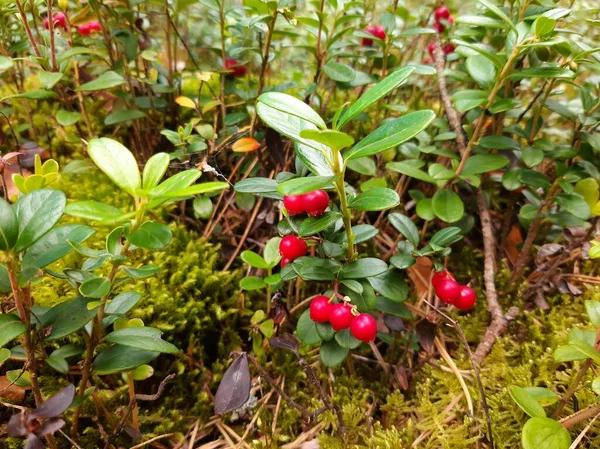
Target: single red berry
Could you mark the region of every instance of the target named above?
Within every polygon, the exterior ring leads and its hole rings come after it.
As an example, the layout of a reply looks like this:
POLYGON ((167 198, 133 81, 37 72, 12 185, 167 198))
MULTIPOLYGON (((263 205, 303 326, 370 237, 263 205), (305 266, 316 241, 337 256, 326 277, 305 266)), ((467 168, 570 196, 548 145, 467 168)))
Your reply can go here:
POLYGON ((434 43, 430 43, 428 46, 428 51, 431 56, 434 57, 435 44, 434 43))
MULTIPOLYGON (((378 39, 385 40, 386 36, 385 30, 384 30, 383 26, 379 25, 374 25, 370 24, 365 27, 364 31, 378 38, 378 39)), ((361 46, 373 46, 373 39, 365 38, 361 38, 361 46)))
POLYGON ((454 19, 452 15, 450 15, 447 19, 448 23, 450 24, 454 24, 454 19))
POLYGON ((467 286, 461 286, 460 289, 459 294, 457 298, 454 303, 457 308, 463 311, 467 311, 473 308, 475 304, 476 300, 476 294, 473 289, 467 286))
POLYGON ((305 208, 304 195, 285 195, 283 201, 284 205, 289 215, 292 216, 300 214, 305 212, 305 208))
POLYGON ((441 6, 437 8, 436 9, 434 15, 436 21, 441 21, 439 20, 445 19, 447 20, 451 15, 449 9, 445 6, 441 6))
POLYGON ((299 257, 306 255, 307 251, 307 245, 305 241, 298 237, 294 235, 288 235, 283 237, 280 243, 279 248, 280 254, 291 261, 299 257))
POLYGON ((445 29, 445 26, 441 23, 437 21, 435 22, 434 22, 432 26, 436 31, 439 34, 443 33, 445 29))
POLYGON ((377 330, 377 325, 375 320, 372 316, 368 314, 363 313, 353 318, 350 327, 351 334, 357 339, 364 342, 368 343, 374 341, 376 336, 377 330))
POLYGON ((312 216, 317 217, 322 215, 329 205, 329 197, 327 193, 323 190, 315 190, 315 191, 307 193, 303 195, 303 199, 304 209, 308 214, 312 216))
POLYGON ((432 277, 431 283, 435 290, 436 289, 437 289, 441 282, 447 279, 455 280, 453 275, 448 271, 448 270, 444 269, 443 270, 435 273, 432 277))
POLYGON ((287 264, 291 262, 291 260, 287 258, 282 258, 281 263, 281 268, 285 267, 287 264))
POLYGON ((335 331, 340 331, 349 328, 354 317, 349 306, 342 302, 332 305, 329 312, 329 321, 331 325, 335 331))
MULTIPOLYGON (((67 28, 66 17, 62 12, 57 12, 52 14, 54 28, 61 28, 65 29, 67 28)), ((43 25, 45 29, 50 29, 49 17, 46 17, 43 22, 43 25)))
POLYGON ((447 55, 453 53, 455 49, 455 46, 451 43, 446 43, 442 48, 443 51, 445 55, 447 55))
POLYGON ((323 323, 328 322, 331 308, 332 308, 332 304, 329 302, 329 298, 326 296, 317 296, 311 301, 310 308, 310 316, 311 320, 316 322, 323 323))
POLYGON ((88 24, 90 31, 101 31, 102 29, 100 23, 97 21, 92 21, 88 23, 88 24))
POLYGON ((82 24, 77 27, 79 35, 86 36, 90 34, 91 32, 90 25, 88 24, 82 24))
POLYGON ((455 280, 449 279, 445 279, 440 282, 438 286, 435 290, 438 297, 445 303, 450 304, 454 304, 459 295, 460 290, 460 286, 455 280))
POLYGON ((235 58, 229 57, 225 61, 225 68, 228 72, 225 77, 232 78, 236 78, 245 76, 247 72, 247 67, 239 62, 235 58))

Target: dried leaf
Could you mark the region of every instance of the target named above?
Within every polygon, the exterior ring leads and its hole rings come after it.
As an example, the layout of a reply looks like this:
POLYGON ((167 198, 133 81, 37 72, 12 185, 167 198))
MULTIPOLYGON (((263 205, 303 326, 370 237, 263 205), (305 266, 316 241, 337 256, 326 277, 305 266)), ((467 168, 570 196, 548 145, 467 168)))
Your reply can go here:
POLYGON ((383 321, 390 331, 401 332, 406 330, 403 320, 399 317, 389 314, 383 314, 383 321))
POLYGON ((60 416, 65 411, 69 408, 73 401, 75 392, 75 388, 73 384, 70 384, 51 397, 31 413, 31 416, 37 418, 51 418, 60 416))
POLYGON ((519 228, 517 225, 513 225, 509 233, 507 238, 507 242, 505 251, 508 258, 513 266, 516 262, 520 253, 518 248, 523 242, 523 237, 519 228))
POLYGON ((273 347, 292 351, 296 353, 298 349, 299 343, 298 339, 293 336, 286 333, 280 336, 271 337, 269 340, 270 345, 273 347))
POLYGON ((232 145, 232 149, 234 152, 245 153, 252 152, 258 149, 260 145, 254 138, 246 137, 247 138, 242 138, 238 140, 232 145))
POLYGON ((215 396, 215 401, 214 410, 216 414, 223 414, 241 407, 249 399, 251 381, 248 363, 247 355, 244 351, 236 359, 225 373, 215 396))
POLYGON ((418 340, 422 348, 428 353, 433 353, 434 345, 434 341, 436 330, 436 326, 428 321, 423 320, 417 324, 416 329, 418 340))
POLYGON ((564 246, 559 244, 553 243, 545 244, 541 246, 537 254, 536 259, 536 264, 542 264, 543 259, 554 256, 560 253, 564 250, 564 246))
POLYGON ((402 389, 407 390, 409 387, 408 377, 406 369, 401 365, 397 365, 395 368, 395 374, 398 381, 402 389))
POLYGON ((0 376, 0 398, 10 401, 17 404, 23 403, 25 396, 25 389, 17 386, 11 383, 5 376, 0 376))
POLYGON ((27 430, 26 425, 24 420, 26 415, 20 414, 11 416, 9 420, 7 427, 8 436, 13 437, 22 437, 27 434, 27 430))
POLYGON ((39 436, 43 436, 47 435, 52 434, 61 428, 65 425, 65 421, 59 418, 53 418, 45 421, 44 423, 37 433, 39 436))
POLYGON ((32 432, 28 437, 24 449, 45 449, 45 447, 41 440, 34 434, 32 432))
POLYGON ((419 297, 428 292, 429 286, 429 281, 433 267, 433 264, 429 258, 425 257, 418 257, 415 264, 407 270, 409 276, 411 280, 415 286, 417 293, 419 297))

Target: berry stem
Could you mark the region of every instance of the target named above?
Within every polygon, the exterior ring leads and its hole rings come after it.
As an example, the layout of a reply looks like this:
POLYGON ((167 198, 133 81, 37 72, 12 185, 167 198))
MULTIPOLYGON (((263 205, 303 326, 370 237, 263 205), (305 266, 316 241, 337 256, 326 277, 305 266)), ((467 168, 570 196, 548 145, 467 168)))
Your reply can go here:
POLYGON ((345 165, 340 168, 339 157, 339 150, 334 149, 333 154, 333 162, 332 169, 337 177, 335 183, 336 189, 340 198, 340 212, 342 213, 342 217, 347 238, 347 261, 352 263, 356 258, 356 253, 354 245, 355 236, 352 231, 352 222, 351 211, 348 206, 348 202, 345 187, 344 177, 345 173, 345 165))

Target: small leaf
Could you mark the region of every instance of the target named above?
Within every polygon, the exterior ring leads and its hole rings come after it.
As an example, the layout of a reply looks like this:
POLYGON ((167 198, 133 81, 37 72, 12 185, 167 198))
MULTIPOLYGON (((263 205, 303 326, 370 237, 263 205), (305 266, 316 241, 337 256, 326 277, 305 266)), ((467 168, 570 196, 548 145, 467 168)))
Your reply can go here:
POLYGON ((509 162, 507 158, 501 155, 485 154, 478 154, 468 158, 461 173, 464 176, 491 172, 497 170, 506 166, 509 162))
POLYGON ((509 391, 510 395, 517 405, 527 414, 531 417, 545 417, 546 414, 542 406, 524 389, 520 387, 516 386, 510 386, 509 391))
POLYGON ((316 327, 316 323, 310 319, 309 311, 308 309, 303 312, 298 321, 297 326, 296 332, 298 337, 303 344, 308 345, 318 344, 321 340, 321 338, 317 332, 316 327))
POLYGON ((600 327, 600 302, 593 300, 586 300, 584 302, 587 314, 590 320, 595 327, 598 328, 600 327))
POLYGON ((141 248, 157 250, 164 248, 170 244, 172 237, 172 233, 170 229, 167 225, 161 223, 151 222, 144 222, 137 230, 127 236, 128 240, 133 244, 141 248))
POLYGON ((523 449, 569 449, 571 442, 571 438, 568 431, 559 423, 552 419, 544 417, 535 417, 528 420, 523 427, 522 438, 522 443, 523 449))
POLYGON ((126 346, 116 344, 99 353, 93 363, 93 368, 96 373, 101 374, 110 374, 125 371, 130 371, 141 365, 148 363, 157 357, 161 353, 152 351, 148 351, 136 349, 126 346))
POLYGON ((454 192, 450 190, 445 189, 443 190, 438 190, 434 195, 432 199, 432 208, 436 216, 446 222, 451 223, 455 222, 461 219, 464 214, 464 204, 458 195, 454 192))
POLYGON ((173 354, 179 352, 178 348, 174 345, 161 339, 162 332, 157 329, 149 327, 126 327, 106 335, 105 340, 125 346, 136 348, 142 350, 173 354))
POLYGON ((91 139, 88 145, 88 153, 96 165, 118 186, 123 190, 134 197, 141 184, 141 179, 139 170, 136 159, 129 150, 117 141, 107 138, 91 139))
POLYGON ((82 115, 78 112, 72 112, 61 109, 57 112, 56 117, 58 123, 62 126, 69 126, 73 125, 79 121, 82 115))
POLYGON ((257 268, 264 269, 268 269, 269 266, 262 256, 252 251, 246 250, 241 253, 241 259, 246 263, 252 267, 257 268))
POLYGON ((310 217, 303 220, 298 229, 298 235, 303 236, 310 236, 325 230, 335 224, 342 217, 341 213, 335 212, 325 212, 322 216, 318 217, 310 217))
POLYGON ((6 314, 0 314, 0 348, 19 336, 23 334, 28 327, 21 321, 19 317, 12 313, 8 313, 6 314))
POLYGON ((80 91, 93 91, 104 90, 119 86, 125 84, 126 80, 120 75, 113 71, 106 71, 96 78, 96 79, 84 84, 80 86, 75 90, 80 91))
POLYGON ((340 346, 336 339, 332 339, 322 343, 320 349, 320 353, 321 359, 326 366, 330 367, 334 367, 342 363, 346 357, 350 349, 340 346))
POLYGON ((19 235, 14 250, 19 252, 31 246, 50 230, 57 222, 62 215, 66 205, 66 197, 64 193, 56 190, 43 189, 37 190, 21 197, 16 204, 16 213, 19 225, 19 235))
POLYGON ((419 231, 415 224, 405 215, 398 213, 393 213, 388 216, 389 220, 392 225, 397 230, 416 248, 419 244, 420 240, 420 236, 419 231))
POLYGON ((243 351, 236 359, 224 374, 215 396, 215 401, 214 410, 215 414, 223 414, 239 408, 247 402, 250 394, 251 379, 248 364, 247 354, 243 351))
POLYGON ((185 108, 194 109, 196 109, 196 104, 193 100, 188 97, 184 96, 180 96, 175 99, 176 103, 181 106, 185 108))
POLYGON ((333 176, 311 176, 303 178, 293 178, 278 185, 277 190, 281 195, 295 195, 309 192, 329 186, 334 181, 335 177, 333 176))
POLYGON ((342 276, 346 279, 356 279, 365 278, 378 275, 384 273, 388 268, 387 264, 380 259, 374 258, 363 258, 365 259, 360 259, 346 266, 342 270, 342 276))
POLYGON ((109 280, 103 277, 98 277, 100 278, 91 279, 85 282, 80 286, 79 290, 81 294, 85 297, 90 298, 101 298, 107 295, 110 291, 111 285, 109 280))
POLYGON ((378 211, 390 209, 396 206, 401 202, 396 191, 388 188, 373 188, 356 196, 349 201, 349 208, 361 211, 378 211))
POLYGON ((257 142, 255 138, 246 137, 237 140, 232 146, 232 151, 240 153, 246 153, 256 151, 260 146, 259 142, 257 142))
POLYGON ((251 291, 261 289, 265 287, 266 285, 263 279, 257 276, 247 276, 242 278, 239 285, 242 290, 251 291))

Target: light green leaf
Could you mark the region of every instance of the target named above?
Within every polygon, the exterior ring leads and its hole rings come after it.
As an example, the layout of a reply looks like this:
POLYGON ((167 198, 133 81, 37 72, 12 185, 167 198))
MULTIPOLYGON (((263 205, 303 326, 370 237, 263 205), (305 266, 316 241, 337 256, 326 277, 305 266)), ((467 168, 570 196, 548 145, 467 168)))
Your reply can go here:
POLYGON ((161 339, 161 331, 151 327, 129 327, 120 329, 106 335, 105 340, 125 346, 127 346, 143 350, 164 353, 169 353, 173 354, 179 352, 178 348, 174 345, 161 339))
POLYGON ((119 86, 125 84, 126 82, 125 78, 113 71, 106 71, 99 76, 95 79, 89 82, 82 85, 75 90, 80 91, 95 91, 104 90, 119 86))
POLYGON ((509 386, 509 392, 512 398, 519 407, 526 413, 531 417, 545 417, 546 414, 542 406, 524 389, 520 387, 516 386, 509 386))
POLYGON ((16 205, 16 213, 19 226, 19 236, 14 249, 19 252, 31 246, 50 230, 58 221, 61 217, 65 209, 66 203, 66 197, 64 193, 58 190, 42 189, 32 192, 20 198, 16 205))
POLYGON ((126 192, 135 197, 137 189, 141 188, 141 181, 140 174, 136 159, 128 149, 117 141, 107 138, 99 138, 90 140, 88 147, 88 153, 96 165, 118 186, 126 192))
POLYGON ((438 190, 434 195, 432 199, 432 205, 433 211, 438 218, 448 223, 452 223, 461 219, 464 214, 464 204, 458 195, 454 192, 450 190, 445 189, 443 190, 438 190))
POLYGON ((373 188, 356 196, 349 201, 349 208, 361 211, 378 211, 390 209, 398 205, 400 201, 399 197, 396 191, 388 188, 373 188))
POLYGON ((528 420, 523 428, 522 437, 522 443, 523 449, 569 449, 571 442, 571 438, 569 432, 556 421, 552 419, 544 417, 535 417, 528 420))

